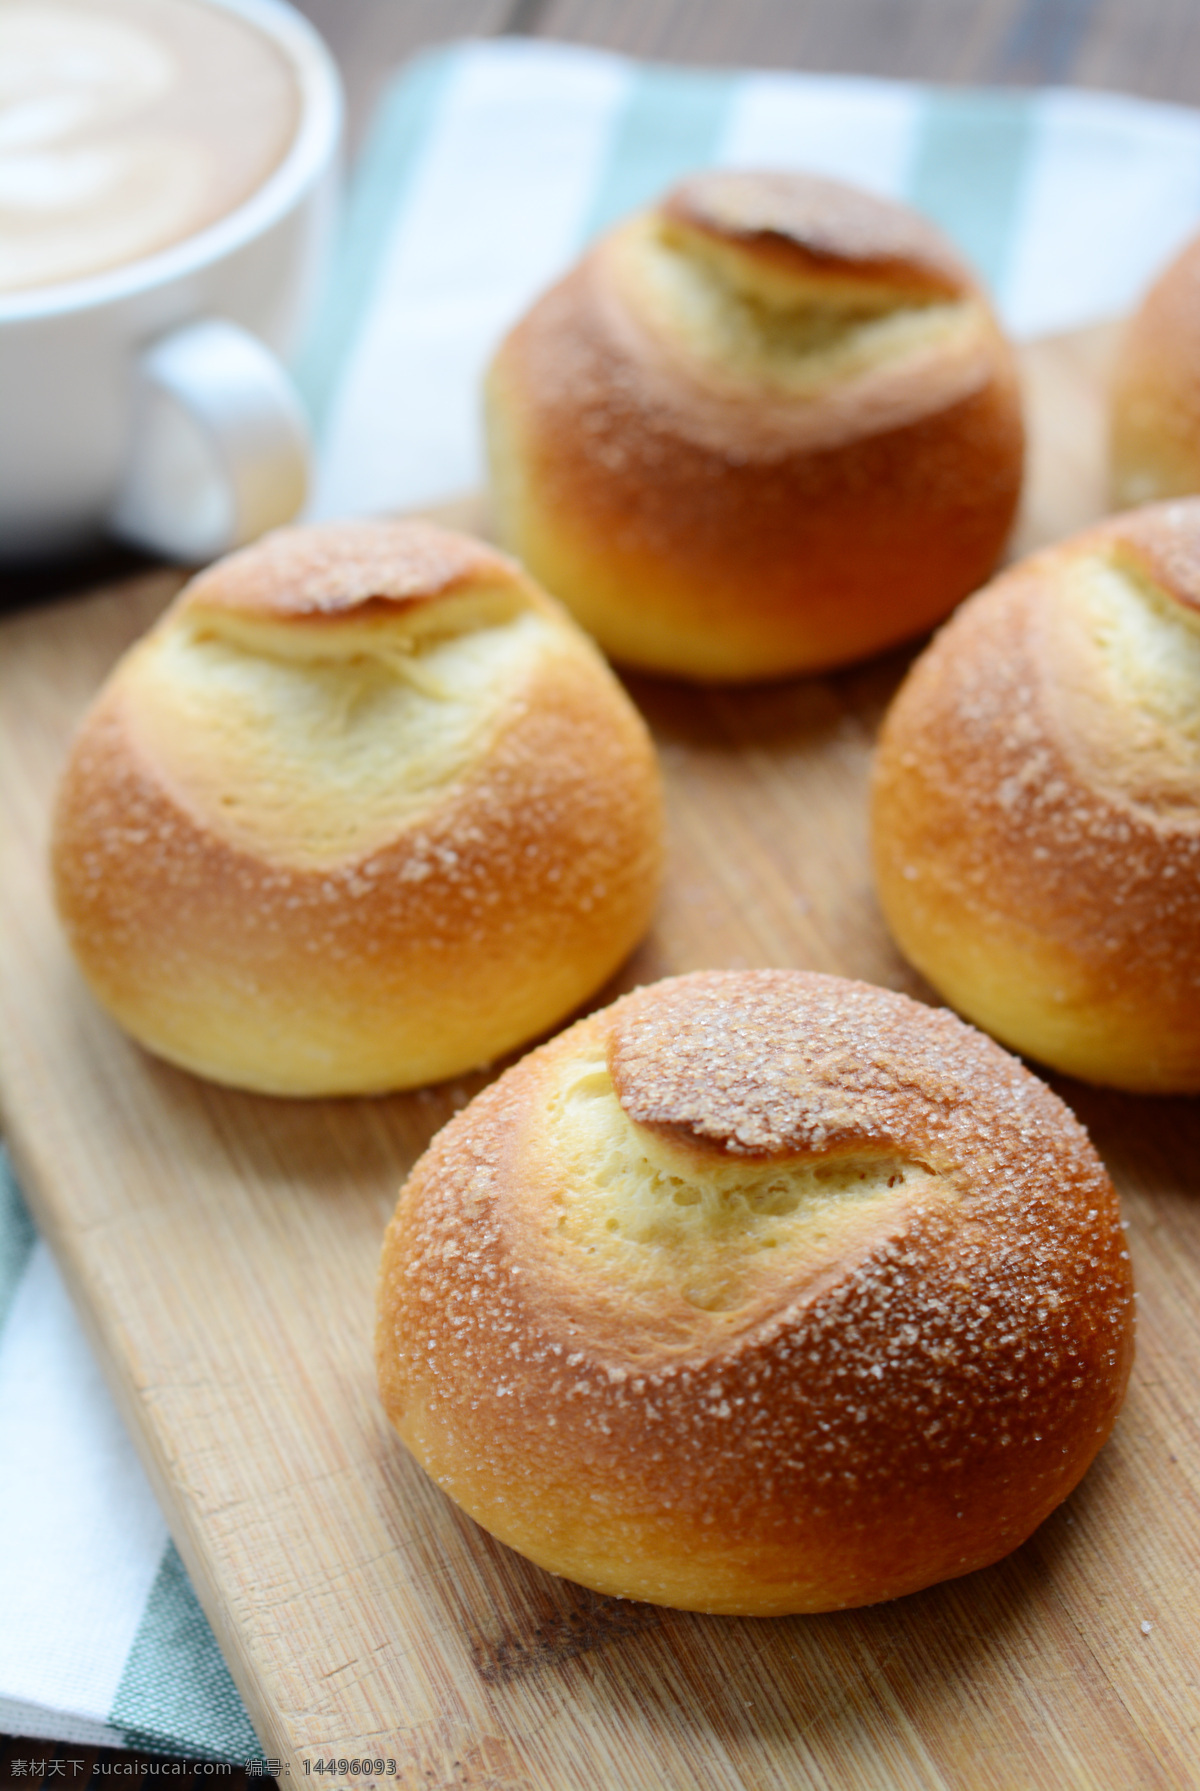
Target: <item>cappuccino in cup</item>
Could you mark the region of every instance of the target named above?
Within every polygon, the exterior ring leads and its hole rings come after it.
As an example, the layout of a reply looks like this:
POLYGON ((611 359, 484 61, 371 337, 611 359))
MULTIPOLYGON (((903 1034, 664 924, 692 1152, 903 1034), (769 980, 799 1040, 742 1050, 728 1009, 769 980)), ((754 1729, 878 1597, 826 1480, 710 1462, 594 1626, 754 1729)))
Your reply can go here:
POLYGON ((0 0, 0 294, 16 294, 98 275, 159 253, 216 223, 250 198, 282 163, 296 135, 302 102, 294 70, 279 45, 242 15, 198 0, 0 0))
POLYGON ((304 500, 312 449, 307 421, 286 367, 311 311, 331 241, 342 105, 338 72, 317 32, 286 0, 0 0, 0 564, 18 564, 87 552, 111 535, 190 563, 222 553, 293 517, 304 500))

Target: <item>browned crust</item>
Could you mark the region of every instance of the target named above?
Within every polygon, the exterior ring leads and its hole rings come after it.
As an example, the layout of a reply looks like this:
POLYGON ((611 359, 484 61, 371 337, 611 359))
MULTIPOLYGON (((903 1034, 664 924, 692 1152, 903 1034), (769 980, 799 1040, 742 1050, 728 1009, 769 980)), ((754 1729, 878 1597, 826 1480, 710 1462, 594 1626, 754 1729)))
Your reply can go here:
POLYGON ((650 669, 709 679, 761 678, 834 665, 881 649, 931 626, 989 575, 1003 549, 1019 494, 1024 439, 1012 353, 981 306, 977 328, 951 346, 930 348, 805 398, 703 375, 676 356, 626 303, 609 238, 535 305, 504 342, 489 378, 489 405, 493 482, 505 541, 615 658, 650 669))
POLYGON ((1010 570, 959 612, 913 669, 884 725, 874 773, 873 830, 877 881, 885 916, 904 952, 959 1009, 1018 1049, 1088 1079, 1139 1089, 1182 1092, 1200 1088, 1200 786, 1187 794, 1163 775, 1160 800, 1153 761, 1143 767, 1137 715, 1115 711, 1089 679, 1076 647, 1085 630, 1076 622, 1065 574, 1073 564, 1099 552, 1152 577, 1165 594, 1194 610, 1200 590, 1200 503, 1186 501, 1116 518, 1010 570))
POLYGON ((425 521, 366 521, 284 528, 221 560, 192 579, 179 599, 180 609, 222 611, 264 619, 333 619, 395 612, 483 584, 529 589, 513 561, 477 540, 425 521))
POLYGON ((1193 239, 1154 282, 1124 332, 1114 370, 1111 407, 1111 464, 1114 499, 1120 505, 1200 491, 1200 237, 1193 239))
POLYGON ((581 1025, 606 1044, 626 1110, 717 1143, 828 1153, 847 1143, 893 1146, 942 1166, 956 1199, 903 1205, 856 1256, 794 1287, 732 1336, 699 1326, 689 1345, 655 1345, 632 1314, 621 1325, 619 1287, 591 1310, 545 1254, 526 1211, 527 1148, 580 1028, 525 1059, 446 1127, 409 1178, 384 1245, 377 1354, 384 1405, 406 1441, 442 1485, 486 1526, 549 1567, 609 1590, 685 1606, 762 1614, 874 1602, 986 1564, 1017 1544, 1074 1485, 1109 1432, 1126 1386, 1133 1342, 1130 1276, 1112 1188, 1086 1136, 1062 1103, 1013 1059, 950 1015, 867 986, 799 972, 712 972, 643 989, 581 1025))
MULTIPOLYGON (((640 719, 588 643, 563 622, 561 650, 542 660, 513 695, 482 755, 429 811, 368 852, 313 870, 237 848, 222 833, 220 820, 171 787, 143 751, 119 668, 82 725, 59 789, 51 847, 57 905, 74 952, 97 997, 137 1039, 162 1056, 219 1081, 286 1094, 351 1093, 417 1085, 484 1063, 552 1025, 602 982, 634 945, 650 919, 661 871, 661 796, 653 750, 640 719)), ((303 542, 302 564, 320 564, 303 542)), ((263 555, 278 562, 279 537, 263 555)))
POLYGON ((831 179, 797 173, 742 170, 707 172, 682 181, 666 196, 660 214, 739 247, 773 266, 803 274, 854 273, 933 297, 956 297, 976 289, 971 273, 932 223, 909 208, 831 179))
MULTIPOLYGON (((927 1009, 868 984, 797 973, 717 973, 678 979, 630 997, 614 1009, 609 1028, 608 1062, 620 1104, 634 1122, 690 1141, 710 1143, 726 1154, 750 1158, 817 1158, 835 1151, 896 1149, 947 1161, 947 1144, 934 1144, 941 1131, 957 1132, 969 1081, 982 1063, 989 1086, 1016 1068, 1012 1060, 988 1049, 945 1011, 927 1009)), ((976 1148, 970 1130, 956 1148, 955 1159, 976 1148)))

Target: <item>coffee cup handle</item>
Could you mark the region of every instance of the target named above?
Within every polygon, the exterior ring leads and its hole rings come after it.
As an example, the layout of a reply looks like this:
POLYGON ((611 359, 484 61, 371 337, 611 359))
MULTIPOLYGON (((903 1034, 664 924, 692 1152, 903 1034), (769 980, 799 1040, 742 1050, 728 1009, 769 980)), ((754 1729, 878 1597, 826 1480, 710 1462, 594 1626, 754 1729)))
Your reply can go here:
POLYGON ((254 336, 226 319, 196 321, 153 342, 141 355, 136 366, 130 446, 121 488, 109 524, 118 536, 156 554, 187 563, 201 563, 257 538, 264 531, 292 519, 304 505, 309 485, 311 445, 307 423, 292 384, 277 360, 254 336))

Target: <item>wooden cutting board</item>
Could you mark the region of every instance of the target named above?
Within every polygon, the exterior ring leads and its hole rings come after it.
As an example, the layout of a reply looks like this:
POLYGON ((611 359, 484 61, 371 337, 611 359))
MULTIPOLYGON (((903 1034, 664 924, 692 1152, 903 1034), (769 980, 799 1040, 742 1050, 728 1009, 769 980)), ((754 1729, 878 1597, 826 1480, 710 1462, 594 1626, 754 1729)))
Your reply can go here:
MULTIPOLYGON (((1200 1105, 1058 1085, 1093 1133, 1122 1190, 1142 1300, 1138 1363, 1119 1429, 1082 1486, 1023 1549, 995 1568, 886 1606, 815 1618, 730 1621, 602 1599, 531 1567, 463 1518, 408 1460, 376 1407, 371 1361, 373 1287, 379 1239, 403 1175, 433 1133, 484 1078, 400 1097, 301 1104, 224 1092, 150 1059, 122 1037, 82 991, 51 913, 43 864, 47 806, 70 726, 117 653, 154 618, 179 581, 162 572, 19 618, 3 627, 3 1094, 5 1119, 28 1195, 60 1262, 266 1750, 288 1761, 293 1782, 326 1758, 393 1760, 399 1784, 549 1791, 794 1791, 804 1786, 883 1788, 1169 1787, 1200 1784, 1198 1390, 1200 1386, 1200 1105)), ((631 680, 660 747, 669 790, 672 868, 655 932, 603 998, 657 976, 704 966, 799 965, 927 994, 890 945, 873 901, 867 864, 864 789, 872 735, 910 655, 896 654, 835 676, 728 693, 631 680)), ((1034 456, 1021 547, 1070 531, 1101 510, 1102 375, 1112 333, 1092 330, 1027 353, 1034 456)))

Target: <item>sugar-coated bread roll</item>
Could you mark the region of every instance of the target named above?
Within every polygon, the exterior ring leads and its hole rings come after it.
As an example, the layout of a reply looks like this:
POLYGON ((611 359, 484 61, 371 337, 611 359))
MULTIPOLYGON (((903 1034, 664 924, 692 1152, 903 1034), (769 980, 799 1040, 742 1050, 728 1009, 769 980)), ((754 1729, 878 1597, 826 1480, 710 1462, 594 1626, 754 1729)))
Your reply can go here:
POLYGON ((1186 500, 1120 515, 1009 570, 956 614, 916 665, 888 714, 876 761, 873 806, 874 862, 883 912, 902 950, 954 1007, 1006 1043, 1050 1065, 1089 1080, 1139 1091, 1200 1091, 1200 501, 1186 500))
POLYGON ((704 680, 750 680, 830 666, 874 652, 928 628, 987 577, 1002 552, 1019 492, 1023 442, 1013 358, 973 277, 937 230, 911 210, 834 182, 798 174, 722 172, 693 177, 609 235, 526 315, 503 344, 489 376, 489 432, 494 496, 503 539, 615 658, 637 667, 704 680))
POLYGON ((1114 505, 1121 507, 1200 492, 1200 239, 1191 241, 1153 284, 1123 334, 1115 366, 1111 398, 1111 477, 1114 505))
POLYGON ((96 995, 138 1040, 167 1059, 223 1083, 288 1095, 356 1093, 419 1085, 484 1063, 553 1025, 600 985, 633 946, 649 921, 659 881, 662 815, 657 765, 645 727, 590 641, 515 565, 480 542, 415 521, 284 529, 195 577, 157 626, 117 666, 78 734, 60 790, 52 840, 57 903, 75 953, 96 995))
POLYGON ((1085 1133, 1061 1101, 1006 1052, 950 1014, 865 984, 796 971, 702 972, 640 989, 525 1057, 441 1131, 406 1183, 383 1249, 377 1340, 382 1401, 409 1449, 448 1494, 490 1531, 541 1565, 601 1591, 684 1608, 761 1615, 840 1608, 888 1599, 989 1564, 1020 1543, 1074 1487, 1113 1427, 1132 1357, 1133 1292, 1114 1191, 1085 1133))

